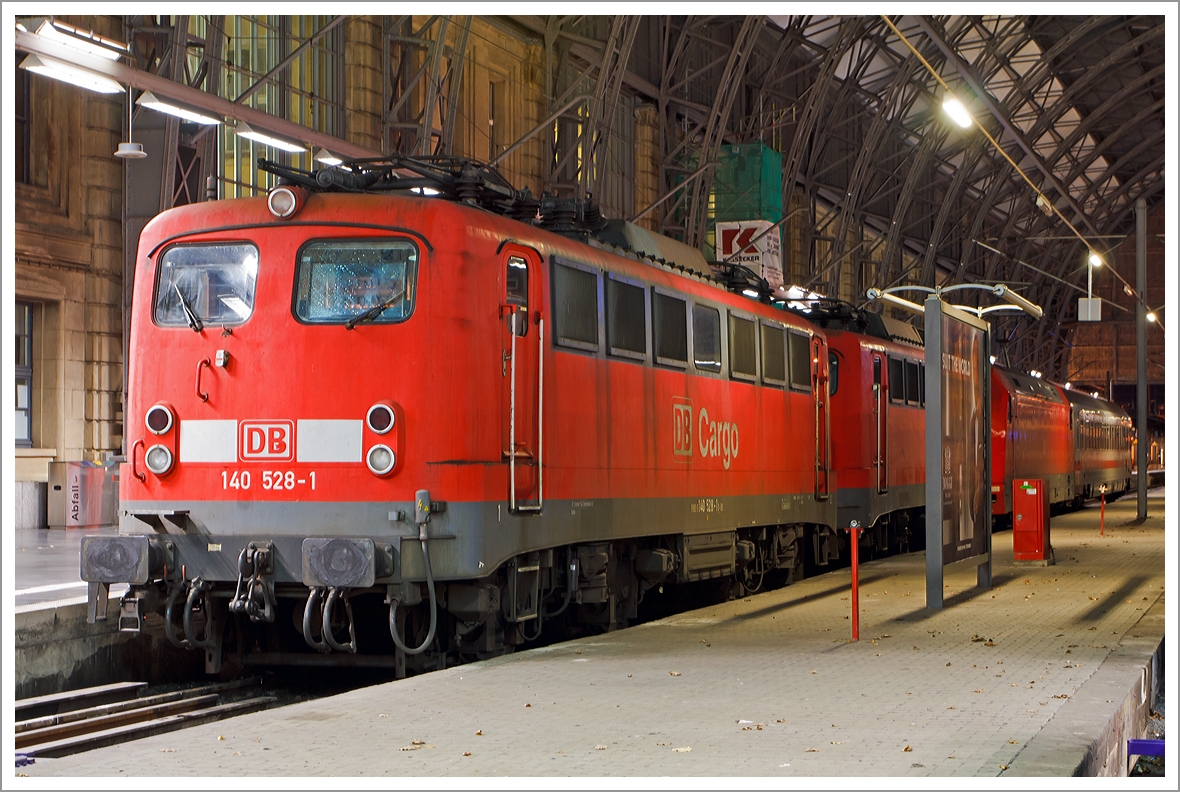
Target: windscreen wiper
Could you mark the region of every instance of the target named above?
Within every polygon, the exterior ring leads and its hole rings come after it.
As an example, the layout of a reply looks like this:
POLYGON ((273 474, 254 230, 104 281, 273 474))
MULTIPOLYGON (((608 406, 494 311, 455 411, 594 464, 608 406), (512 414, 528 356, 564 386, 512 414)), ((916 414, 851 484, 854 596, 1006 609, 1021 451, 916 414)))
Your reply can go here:
POLYGON ((174 288, 178 296, 187 323, 192 330, 199 333, 203 327, 203 323, 189 304, 187 300, 179 288, 178 283, 174 282, 174 288))
POLYGON ((357 324, 373 320, 404 296, 405 290, 401 289, 394 294, 387 300, 372 307, 363 313, 356 316, 345 323, 345 328, 348 330, 354 329, 357 324))

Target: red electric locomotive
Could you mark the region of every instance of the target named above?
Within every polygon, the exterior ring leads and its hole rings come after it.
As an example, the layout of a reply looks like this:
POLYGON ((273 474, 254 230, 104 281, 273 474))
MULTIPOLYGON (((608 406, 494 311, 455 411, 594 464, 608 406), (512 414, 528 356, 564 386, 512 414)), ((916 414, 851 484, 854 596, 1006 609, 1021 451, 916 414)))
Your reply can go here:
MULTIPOLYGON (((924 546, 925 462, 925 406, 923 340, 914 326, 833 301, 812 301, 805 316, 823 329, 828 340, 833 444, 832 461, 838 483, 838 524, 843 528, 854 524, 861 527, 861 547, 869 556, 908 551, 924 546)), ((821 546, 815 552, 816 563, 823 566, 828 560, 821 546)))
POLYGON ((265 197, 194 204, 162 213, 142 232, 135 276, 120 535, 83 538, 81 568, 90 585, 91 618, 103 618, 109 584, 130 583, 119 613, 119 628, 138 631, 147 612, 162 612, 167 635, 177 646, 206 649, 207 670, 219 670, 223 649, 268 662, 299 662, 317 652, 377 654, 376 662, 434 668, 452 658, 484 656, 540 636, 542 620, 556 619, 611 628, 633 617, 646 591, 671 583, 735 577, 753 591, 773 569, 788 581, 798 574, 804 547, 835 535, 835 479, 830 470, 828 351, 823 333, 790 313, 732 294, 694 250, 626 224, 602 221, 591 202, 545 200, 538 225, 504 216, 538 217, 538 201, 470 162, 399 160, 306 173, 267 164, 287 182, 265 197), (230 615, 261 629, 225 630, 230 615), (456 200, 414 196, 427 185, 456 200))

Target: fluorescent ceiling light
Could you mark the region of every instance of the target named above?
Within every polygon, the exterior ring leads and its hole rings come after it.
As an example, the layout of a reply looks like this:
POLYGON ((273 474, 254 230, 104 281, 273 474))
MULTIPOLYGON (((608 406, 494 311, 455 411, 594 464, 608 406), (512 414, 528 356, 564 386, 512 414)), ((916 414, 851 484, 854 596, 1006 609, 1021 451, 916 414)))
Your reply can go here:
POLYGON ((167 114, 200 124, 207 125, 221 124, 222 120, 205 112, 182 105, 171 100, 161 100, 149 91, 144 91, 136 101, 136 104, 167 114))
POLYGON ((320 148, 316 154, 314 159, 316 161, 329 166, 336 166, 342 164, 343 160, 337 157, 325 148, 320 148))
POLYGON ((46 57, 29 54, 20 66, 31 72, 100 93, 111 94, 122 93, 124 89, 119 83, 112 79, 66 63, 46 57))
POLYGON ((307 149, 307 145, 255 131, 246 123, 240 122, 234 130, 237 135, 281 150, 293 153, 304 153, 307 149))
POLYGON ((948 94, 944 100, 943 104, 943 108, 958 125, 964 128, 970 127, 972 123, 972 118, 970 114, 960 101, 948 94))
POLYGON ((109 39, 98 34, 57 21, 45 18, 35 30, 36 34, 67 46, 84 53, 114 60, 128 53, 128 46, 124 43, 109 39))

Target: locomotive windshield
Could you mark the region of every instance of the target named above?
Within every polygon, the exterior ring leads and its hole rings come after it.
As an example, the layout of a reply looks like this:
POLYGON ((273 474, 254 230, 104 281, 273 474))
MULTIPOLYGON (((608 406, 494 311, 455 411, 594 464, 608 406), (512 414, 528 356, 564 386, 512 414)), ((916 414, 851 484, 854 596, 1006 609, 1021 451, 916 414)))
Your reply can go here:
POLYGON ((169 249, 161 256, 153 312, 155 322, 162 326, 193 326, 195 320, 220 325, 239 325, 252 315, 258 266, 258 248, 248 243, 179 245, 169 249))
POLYGON ((413 243, 403 239, 366 239, 362 240, 319 240, 306 245, 300 250, 295 301, 295 313, 300 322, 322 324, 354 324, 359 320, 375 323, 394 323, 404 321, 413 311, 418 253, 413 243))

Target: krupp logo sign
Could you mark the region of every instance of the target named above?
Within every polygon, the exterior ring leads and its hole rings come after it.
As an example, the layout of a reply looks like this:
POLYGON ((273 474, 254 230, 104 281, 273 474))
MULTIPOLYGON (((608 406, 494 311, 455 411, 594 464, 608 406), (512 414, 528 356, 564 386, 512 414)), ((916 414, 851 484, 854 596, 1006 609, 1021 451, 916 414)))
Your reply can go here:
POLYGON ((239 458, 243 460, 263 460, 286 461, 293 459, 293 423, 289 421, 243 421, 240 425, 241 431, 239 442, 239 458))

